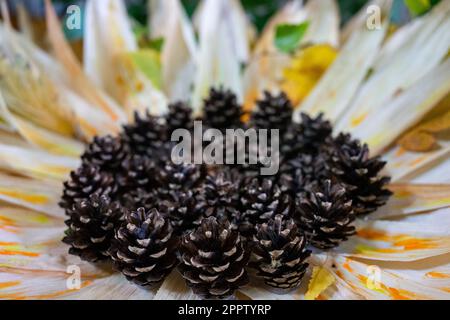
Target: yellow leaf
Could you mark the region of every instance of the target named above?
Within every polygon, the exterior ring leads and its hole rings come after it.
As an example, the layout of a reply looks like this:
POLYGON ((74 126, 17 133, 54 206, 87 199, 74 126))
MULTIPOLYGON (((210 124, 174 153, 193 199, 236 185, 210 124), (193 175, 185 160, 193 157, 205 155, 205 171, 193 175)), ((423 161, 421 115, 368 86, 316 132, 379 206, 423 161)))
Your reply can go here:
POLYGON ((282 89, 287 93, 294 105, 298 105, 314 88, 322 76, 334 61, 338 53, 336 49, 328 45, 313 45, 300 50, 293 58, 290 66, 283 71, 283 80, 281 84, 282 89))
POLYGON ((305 296, 305 300, 314 300, 331 285, 335 282, 335 278, 326 268, 322 267, 314 267, 311 279, 309 283, 308 290, 305 296))

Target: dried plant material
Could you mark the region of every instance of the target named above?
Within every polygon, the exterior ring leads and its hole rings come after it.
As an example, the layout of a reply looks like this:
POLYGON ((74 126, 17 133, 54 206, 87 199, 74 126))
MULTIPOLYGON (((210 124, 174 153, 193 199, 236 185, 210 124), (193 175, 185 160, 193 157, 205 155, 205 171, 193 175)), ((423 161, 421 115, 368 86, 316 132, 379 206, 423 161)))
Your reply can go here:
POLYGON ((450 111, 431 120, 426 121, 425 123, 421 124, 413 130, 409 132, 398 141, 399 145, 405 149, 409 151, 420 152, 426 152, 431 151, 437 148, 439 144, 436 135, 442 134, 446 133, 450 131, 450 111))
POLYGON ((318 298, 323 292, 335 282, 335 278, 332 273, 331 273, 326 269, 328 268, 322 267, 317 266, 313 268, 312 276, 309 283, 308 290, 305 295, 305 300, 314 300, 318 298))
POLYGON ((416 152, 424 152, 431 151, 437 148, 438 146, 437 142, 433 135, 429 133, 425 132, 421 132, 420 130, 416 130, 406 134, 406 135, 399 140, 399 145, 406 150, 416 152))
POLYGON ((284 75, 281 87, 288 95, 294 105, 298 105, 304 99, 305 99, 319 81, 322 76, 334 61, 338 53, 336 49, 328 45, 314 45, 300 50, 293 58, 289 67, 284 70, 284 75))

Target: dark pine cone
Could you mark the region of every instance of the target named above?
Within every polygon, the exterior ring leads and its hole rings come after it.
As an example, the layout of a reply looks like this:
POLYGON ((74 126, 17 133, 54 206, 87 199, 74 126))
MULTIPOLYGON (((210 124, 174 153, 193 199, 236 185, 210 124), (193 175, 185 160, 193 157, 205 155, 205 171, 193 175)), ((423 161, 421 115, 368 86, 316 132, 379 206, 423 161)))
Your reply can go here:
POLYGON ((248 261, 248 254, 244 248, 238 232, 232 230, 231 225, 227 222, 222 223, 217 221, 216 217, 205 218, 197 230, 184 236, 180 247, 181 255, 181 262, 179 269, 189 287, 191 287, 195 293, 207 299, 214 298, 219 299, 229 297, 239 288, 248 283, 248 277, 245 267, 248 261))
POLYGON ((197 186, 204 175, 204 167, 201 165, 196 165, 187 163, 177 164, 170 162, 165 165, 165 166, 158 174, 157 178, 158 182, 161 187, 159 191, 160 194, 174 190, 184 190, 191 189, 197 186))
POLYGON ((148 210, 156 207, 158 203, 158 198, 157 193, 153 190, 149 190, 141 188, 130 190, 128 192, 121 194, 120 201, 123 206, 129 210, 136 210, 142 207, 148 210))
POLYGON ((288 128, 292 121, 293 109, 292 104, 284 92, 283 92, 276 96, 267 91, 263 93, 265 98, 257 102, 257 110, 253 113, 251 121, 255 128, 260 129, 280 129, 280 136, 288 128))
POLYGON ((113 175, 107 172, 102 172, 98 166, 87 164, 83 164, 77 170, 70 173, 70 179, 66 182, 64 182, 64 188, 62 197, 59 205, 66 210, 71 210, 77 201, 88 200, 92 194, 114 196, 117 191, 117 184, 115 183, 113 175))
POLYGON ((330 175, 326 169, 326 161, 327 157, 322 154, 315 156, 308 154, 301 154, 294 158, 285 162, 284 162, 280 169, 280 184, 289 189, 294 194, 308 190, 312 190, 310 189, 319 182, 330 178, 330 175))
POLYGON ((365 144, 361 146, 360 140, 353 140, 350 135, 341 134, 334 140, 335 146, 332 150, 332 154, 330 158, 329 169, 338 179, 344 183, 353 202, 353 206, 357 214, 367 214, 373 212, 379 207, 385 204, 393 193, 384 187, 390 182, 390 177, 381 176, 380 172, 384 167, 386 162, 380 160, 380 157, 369 158, 369 147, 365 144))
POLYGON ((190 231, 195 228, 200 224, 202 217, 202 211, 199 204, 196 199, 197 189, 192 190, 174 190, 158 195, 157 207, 166 212, 176 234, 181 235, 182 233, 190 231))
POLYGON ((346 240, 355 233, 355 228, 351 225, 355 218, 352 207, 352 203, 346 196, 346 190, 341 184, 332 184, 331 180, 326 180, 324 184, 316 187, 313 191, 309 191, 299 195, 297 199, 295 218, 296 218, 299 228, 304 231, 310 242, 314 246, 321 249, 330 249, 339 245, 341 242, 346 240))
POLYGON ((94 137, 93 141, 88 145, 86 151, 81 157, 83 162, 86 163, 98 166, 103 170, 109 170, 111 171, 117 169, 128 154, 128 151, 126 147, 122 142, 120 138, 113 137, 109 135, 101 137, 94 137))
POLYGON ((173 230, 168 220, 155 209, 147 211, 142 207, 137 210, 130 213, 126 216, 126 220, 116 232, 110 248, 109 253, 114 263, 114 267, 125 275, 127 279, 141 286, 153 286, 163 280, 177 264, 177 256, 176 252, 179 241, 177 237, 173 235, 173 230))
POLYGON ((89 200, 78 201, 69 212, 70 218, 65 222, 68 227, 63 242, 70 245, 69 254, 80 256, 82 260, 93 262, 108 258, 107 250, 114 235, 114 230, 120 223, 123 216, 123 210, 118 202, 111 202, 110 197, 104 196, 92 195, 89 200))
POLYGON ((275 288, 284 289, 292 289, 298 287, 309 264, 305 262, 311 252, 305 249, 306 245, 306 238, 299 230, 294 221, 281 215, 277 215, 266 223, 257 226, 257 232, 254 238, 253 257, 251 265, 258 270, 258 275, 264 278, 266 284, 275 288))
POLYGON ((215 216, 220 221, 226 220, 230 221, 233 217, 238 216, 238 210, 240 202, 239 195, 240 185, 241 181, 239 173, 235 170, 224 167, 213 174, 207 176, 199 191, 199 195, 197 196, 197 200, 201 208, 204 217, 215 216))
POLYGON ((239 227, 239 230, 243 236, 248 237, 252 235, 256 232, 255 228, 257 224, 261 224, 266 222, 270 219, 279 214, 289 216, 291 213, 293 206, 291 197, 280 188, 276 183, 269 179, 260 180, 255 178, 253 179, 246 179, 246 182, 242 185, 241 192, 241 215, 236 217, 233 222, 239 227))
POLYGON ((229 90, 226 90, 222 88, 217 89, 211 88, 209 96, 204 102, 204 117, 203 121, 205 126, 221 130, 231 129, 242 126, 241 118, 243 114, 242 108, 238 103, 236 95, 229 90))
POLYGON ((167 128, 161 118, 153 116, 147 113, 145 117, 141 117, 137 111, 135 114, 135 123, 123 126, 122 140, 128 145, 132 152, 142 155, 147 155, 152 156, 159 151, 162 146, 167 139, 167 128))
POLYGON ((169 135, 170 136, 174 130, 179 129, 184 129, 191 130, 193 127, 192 108, 185 103, 181 102, 177 102, 169 105, 169 111, 166 117, 166 121, 169 135))
POLYGON ((126 192, 138 188, 146 188, 155 187, 156 180, 155 177, 157 171, 155 162, 150 158, 146 156, 136 155, 132 155, 125 160, 122 164, 122 170, 118 177, 119 184, 122 192, 126 192))
POLYGON ((294 158, 301 154, 307 153, 313 155, 318 153, 320 148, 332 134, 332 126, 330 122, 323 119, 324 115, 321 113, 315 119, 304 113, 303 112, 301 115, 302 121, 301 123, 293 123, 286 132, 283 138, 283 145, 281 149, 283 154, 288 158, 294 158))

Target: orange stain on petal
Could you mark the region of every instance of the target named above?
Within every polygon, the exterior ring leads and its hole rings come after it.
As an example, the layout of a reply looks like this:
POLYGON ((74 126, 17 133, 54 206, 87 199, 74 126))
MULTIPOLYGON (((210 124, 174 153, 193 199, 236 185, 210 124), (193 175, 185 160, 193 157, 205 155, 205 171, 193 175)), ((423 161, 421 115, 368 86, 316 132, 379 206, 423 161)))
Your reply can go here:
MULTIPOLYGON (((366 229, 362 229, 358 231, 357 235, 362 238, 370 240, 379 241, 390 242, 395 247, 403 247, 403 250, 411 250, 432 249, 438 247, 436 241, 432 239, 426 239, 416 238, 406 235, 398 234, 400 235, 389 235, 384 232, 375 230, 366 229)), ((375 248, 375 251, 381 252, 390 253, 398 252, 398 249, 390 248, 375 248)))
POLYGON ((22 282, 18 281, 12 281, 8 282, 0 282, 0 290, 3 289, 13 287, 18 285, 22 282))
POLYGON ((415 250, 428 249, 432 249, 437 247, 436 242, 430 239, 417 239, 409 237, 404 239, 400 239, 394 242, 395 247, 396 246, 403 246, 405 251, 406 250, 415 250))
POLYGON ((353 270, 350 265, 348 260, 343 264, 343 268, 350 272, 351 273, 353 273, 353 270))
POLYGON ((405 290, 388 287, 387 289, 391 297, 395 300, 410 300, 415 297, 415 294, 405 290))
POLYGON ((425 274, 427 275, 426 276, 430 278, 441 279, 445 279, 450 278, 450 275, 448 274, 443 273, 439 272, 429 272, 425 274))
POLYGON ((14 242, 0 242, 0 246, 15 246, 19 245, 18 243, 14 242))
POLYGON ((351 122, 351 126, 353 127, 357 127, 358 126, 367 118, 368 114, 368 112, 366 112, 356 117, 352 118, 351 122))
POLYGON ((384 232, 375 230, 367 229, 362 229, 357 232, 357 234, 358 236, 365 239, 371 240, 386 241, 386 240, 388 236, 384 232))
MULTIPOLYGON (((2 294, 0 294, 0 299, 19 300, 45 300, 57 298, 65 295, 68 294, 78 291, 77 289, 67 289, 65 290, 57 291, 53 293, 38 295, 32 295, 28 296, 20 293, 2 294)), ((92 281, 84 281, 81 285, 81 289, 87 286, 92 284, 92 281)))
POLYGON ((17 199, 22 200, 33 203, 34 204, 44 204, 48 202, 48 197, 44 195, 34 194, 27 194, 25 193, 12 190, 8 190, 1 188, 0 191, 3 195, 17 199))
POLYGON ((410 166, 413 167, 414 167, 422 163, 423 161, 427 160, 428 157, 425 155, 426 156, 422 156, 410 162, 410 166))
MULTIPOLYGON (((389 295, 392 299, 397 300, 406 300, 417 299, 418 297, 415 293, 402 289, 390 287, 382 283, 378 283, 379 288, 375 289, 372 289, 368 287, 368 278, 362 275, 358 275, 358 277, 359 281, 363 284, 369 289, 380 292, 381 293, 387 295, 389 295)), ((425 297, 421 297, 425 299, 427 298, 425 297)))
POLYGON ((7 217, 1 216, 0 217, 0 222, 3 223, 7 224, 11 226, 15 225, 14 220, 11 219, 7 217))
POLYGON ((402 147, 399 147, 395 154, 396 157, 399 157, 403 155, 408 151, 402 147))
POLYGON ((23 251, 5 250, 0 250, 0 255, 12 255, 10 256, 19 255, 29 257, 38 257, 39 255, 39 253, 23 251))

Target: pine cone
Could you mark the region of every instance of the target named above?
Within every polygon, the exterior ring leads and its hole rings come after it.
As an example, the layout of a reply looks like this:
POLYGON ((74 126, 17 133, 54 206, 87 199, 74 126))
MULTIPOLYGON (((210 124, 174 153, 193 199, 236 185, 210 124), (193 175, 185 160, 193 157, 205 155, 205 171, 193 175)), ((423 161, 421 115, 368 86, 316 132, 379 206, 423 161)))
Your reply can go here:
POLYGON ((123 216, 123 210, 118 202, 111 202, 110 198, 106 196, 99 196, 94 194, 87 200, 78 201, 69 212, 70 218, 64 223, 69 227, 63 240, 63 242, 70 245, 69 254, 80 256, 82 260, 94 262, 108 258, 107 251, 110 245, 110 241, 114 235, 114 230, 120 223, 123 216))
POLYGON ((355 217, 353 212, 352 203, 346 196, 346 190, 341 184, 332 184, 331 180, 326 180, 324 184, 316 187, 314 191, 302 193, 297 199, 295 218, 296 218, 299 228, 303 230, 313 246, 322 249, 329 249, 338 246, 341 242, 346 240, 355 233, 355 228, 350 224, 354 221, 355 217))
POLYGON ((122 170, 118 177, 119 184, 123 192, 127 192, 128 190, 132 190, 138 188, 147 188, 154 187, 156 183, 156 179, 155 178, 157 170, 155 162, 150 158, 146 156, 136 155, 132 155, 125 160, 122 165, 122 170))
POLYGON ((248 179, 242 186, 241 203, 242 207, 240 216, 235 217, 234 223, 239 227, 239 230, 243 236, 248 237, 252 235, 256 232, 255 228, 257 224, 261 224, 266 222, 270 219, 279 214, 289 216, 292 211, 292 200, 290 196, 282 191, 282 190, 276 183, 269 179, 264 179, 261 181, 256 178, 252 179, 248 179))
POLYGON ((301 154, 307 153, 313 155, 318 153, 321 146, 325 144, 326 140, 331 136, 332 131, 332 127, 330 122, 323 119, 324 115, 321 113, 315 119, 304 113, 303 112, 301 115, 302 121, 300 124, 294 123, 290 126, 284 135, 283 139, 282 152, 287 158, 293 158, 297 157, 301 154))
POLYGON ((281 215, 276 215, 274 218, 263 224, 257 226, 257 232, 254 238, 253 255, 253 260, 250 264, 258 270, 258 275, 264 278, 266 284, 273 287, 281 289, 292 289, 298 287, 309 264, 305 262, 312 251, 306 250, 306 238, 299 230, 294 221, 281 215))
POLYGON ((330 158, 329 169, 338 179, 344 183, 353 202, 353 206, 356 213, 361 215, 371 213, 381 206, 385 204, 392 195, 392 192, 385 188, 390 181, 389 177, 379 175, 386 163, 380 160, 380 157, 369 158, 369 149, 366 144, 362 145, 358 140, 352 140, 350 135, 341 134, 335 140, 336 147, 332 150, 332 154, 330 158))
POLYGON ((103 170, 109 170, 111 171, 119 168, 122 162, 125 158, 128 152, 125 145, 122 143, 121 139, 108 135, 101 137, 94 137, 93 141, 89 144, 85 152, 81 157, 82 161, 85 163, 98 166, 103 170))
POLYGON ((294 158, 287 161, 280 167, 280 184, 287 187, 294 194, 308 190, 321 181, 328 179, 330 179, 330 175, 326 168, 326 162, 327 158, 322 154, 315 155, 306 154, 302 154, 294 158))
POLYGON ((168 108, 170 110, 166 116, 166 121, 168 129, 169 137, 174 130, 180 129, 184 129, 191 130, 193 127, 192 108, 188 105, 182 102, 178 102, 176 103, 170 104, 168 108))
POLYGON ((120 203, 126 208, 131 211, 136 210, 142 207, 146 209, 147 211, 153 208, 157 207, 159 199, 156 193, 154 190, 150 191, 140 188, 130 190, 125 193, 123 193, 120 199, 120 203))
POLYGON ((186 190, 191 189, 197 186, 200 182, 203 177, 204 173, 204 167, 200 165, 188 164, 189 163, 175 164, 169 161, 165 166, 159 173, 157 178, 159 185, 163 187, 159 190, 161 195, 165 192, 169 192, 172 190, 186 190))
POLYGON ((191 287, 195 293, 207 299, 214 298, 218 299, 229 297, 239 288, 248 283, 248 277, 245 267, 249 258, 237 231, 233 231, 228 222, 220 223, 214 216, 203 220, 199 228, 195 231, 184 236, 180 247, 181 255, 181 262, 179 269, 189 287, 191 287))
POLYGON ((143 208, 139 209, 128 214, 125 222, 117 231, 111 245, 109 252, 114 264, 115 269, 121 271, 129 281, 141 286, 153 286, 159 283, 170 273, 177 263, 177 256, 176 252, 179 241, 177 237, 173 235, 173 230, 168 220, 155 209, 147 211, 143 208))
POLYGON ((203 184, 197 197, 197 201, 202 209, 203 215, 204 217, 215 216, 220 221, 227 220, 231 221, 232 217, 238 216, 238 209, 240 201, 239 196, 240 184, 241 182, 239 173, 235 170, 224 167, 219 171, 207 176, 203 184))
POLYGON ((77 201, 88 200, 92 194, 114 196, 117 191, 117 185, 112 174, 107 172, 102 172, 98 166, 87 164, 83 164, 77 170, 70 173, 70 180, 64 182, 64 188, 62 197, 60 203, 59 202, 60 207, 66 210, 71 210, 77 201))
POLYGON ((132 152, 144 155, 154 156, 162 146, 167 139, 167 128, 161 118, 153 116, 147 113, 145 117, 141 117, 137 111, 135 114, 135 123, 123 126, 122 140, 128 145, 132 152))
POLYGON ((204 125, 211 128, 222 130, 234 128, 242 126, 241 118, 243 114, 242 107, 238 104, 236 95, 229 90, 226 90, 222 88, 217 89, 211 88, 209 96, 204 102, 204 125))
POLYGON ((158 195, 158 202, 157 207, 166 212, 169 219, 176 234, 179 235, 183 234, 184 232, 188 232, 195 228, 200 224, 202 217, 202 211, 200 207, 201 206, 196 199, 197 190, 172 190, 172 191, 158 195))
POLYGON ((276 96, 265 90, 263 99, 257 102, 257 110, 252 116, 251 121, 255 128, 260 129, 279 129, 281 135, 288 128, 292 121, 293 109, 292 104, 284 92, 283 92, 276 96))

